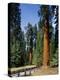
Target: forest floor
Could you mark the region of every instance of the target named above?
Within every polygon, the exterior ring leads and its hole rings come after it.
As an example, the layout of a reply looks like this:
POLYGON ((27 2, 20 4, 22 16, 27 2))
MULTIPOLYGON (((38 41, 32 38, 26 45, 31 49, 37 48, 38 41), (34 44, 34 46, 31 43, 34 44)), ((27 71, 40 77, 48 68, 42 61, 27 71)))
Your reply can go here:
POLYGON ((33 76, 46 75, 53 75, 58 74, 58 67, 51 68, 47 68, 45 69, 41 67, 42 68, 37 68, 34 73, 30 74, 33 76))

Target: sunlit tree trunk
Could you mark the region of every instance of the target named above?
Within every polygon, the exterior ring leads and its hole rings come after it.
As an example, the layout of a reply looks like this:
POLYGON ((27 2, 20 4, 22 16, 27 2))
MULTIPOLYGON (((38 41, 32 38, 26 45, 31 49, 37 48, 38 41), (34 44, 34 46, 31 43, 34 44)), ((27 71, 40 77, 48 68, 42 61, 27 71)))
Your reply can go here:
POLYGON ((49 19, 45 20, 44 33, 44 41, 43 46, 44 44, 43 53, 43 65, 44 67, 48 67, 49 63, 49 47, 50 49, 49 44, 49 26, 48 22, 49 24, 48 20, 49 19))

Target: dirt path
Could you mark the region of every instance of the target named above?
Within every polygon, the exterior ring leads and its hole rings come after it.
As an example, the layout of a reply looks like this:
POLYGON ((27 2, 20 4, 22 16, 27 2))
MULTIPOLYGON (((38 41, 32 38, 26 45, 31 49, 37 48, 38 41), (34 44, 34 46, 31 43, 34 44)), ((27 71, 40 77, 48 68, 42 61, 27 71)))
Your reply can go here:
POLYGON ((32 73, 32 76, 36 76, 43 75, 51 75, 58 74, 58 68, 57 67, 55 68, 49 68, 45 69, 41 68, 36 69, 34 73, 32 73))

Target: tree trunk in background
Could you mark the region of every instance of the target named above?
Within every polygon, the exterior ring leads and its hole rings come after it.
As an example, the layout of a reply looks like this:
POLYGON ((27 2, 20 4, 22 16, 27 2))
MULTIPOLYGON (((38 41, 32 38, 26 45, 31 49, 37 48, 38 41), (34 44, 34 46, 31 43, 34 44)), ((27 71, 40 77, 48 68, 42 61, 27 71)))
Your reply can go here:
POLYGON ((32 50, 31 48, 29 55, 29 63, 31 66, 32 62, 32 50))
POLYGON ((49 47, 50 49, 49 44, 49 25, 47 20, 46 20, 44 28, 44 41, 43 46, 44 44, 43 53, 43 65, 44 67, 48 67, 49 63, 49 47))

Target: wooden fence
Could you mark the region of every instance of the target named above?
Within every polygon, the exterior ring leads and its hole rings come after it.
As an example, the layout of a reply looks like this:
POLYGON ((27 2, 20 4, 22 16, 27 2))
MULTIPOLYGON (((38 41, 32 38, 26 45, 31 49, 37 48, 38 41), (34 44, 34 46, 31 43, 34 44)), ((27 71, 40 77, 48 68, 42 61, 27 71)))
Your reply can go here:
POLYGON ((27 66, 14 68, 9 68, 8 71, 8 76, 12 77, 13 74, 16 74, 18 77, 21 76, 21 73, 24 72, 24 75, 22 76, 26 76, 27 74, 27 70, 29 73, 29 75, 31 75, 31 71, 35 69, 36 67, 37 69, 36 65, 29 65, 27 66))

